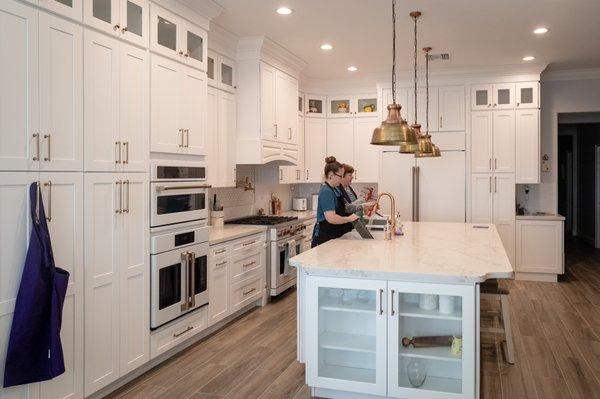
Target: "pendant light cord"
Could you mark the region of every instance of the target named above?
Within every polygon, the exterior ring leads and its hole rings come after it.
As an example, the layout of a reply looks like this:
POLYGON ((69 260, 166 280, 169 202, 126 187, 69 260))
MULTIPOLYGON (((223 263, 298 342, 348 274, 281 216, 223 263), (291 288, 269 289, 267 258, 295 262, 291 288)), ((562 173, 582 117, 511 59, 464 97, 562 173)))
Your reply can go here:
POLYGON ((426 81, 426 134, 429 135, 429 65, 428 67, 429 61, 429 52, 428 48, 425 52, 425 61, 426 71, 425 75, 426 81))
POLYGON ((413 16, 414 24, 414 123, 416 124, 418 123, 417 102, 417 20, 418 16, 413 16))
POLYGON ((392 55, 393 53, 392 75, 392 94, 393 104, 396 104, 396 15, 395 10, 396 0, 392 0, 392 11, 393 33, 393 48, 392 55))

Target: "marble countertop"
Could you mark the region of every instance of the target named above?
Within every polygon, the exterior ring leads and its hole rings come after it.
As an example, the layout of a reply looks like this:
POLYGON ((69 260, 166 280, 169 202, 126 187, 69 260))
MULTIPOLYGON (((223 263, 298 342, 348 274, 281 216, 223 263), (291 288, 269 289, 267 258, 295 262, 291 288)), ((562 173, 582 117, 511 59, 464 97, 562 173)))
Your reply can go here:
POLYGON ((503 246, 495 225, 462 223, 404 222, 405 235, 396 237, 389 241, 382 240, 380 235, 374 240, 356 239, 356 233, 352 232, 339 239, 333 240, 303 253, 290 259, 291 265, 302 269, 310 274, 354 278, 374 278, 429 282, 474 284, 492 278, 513 278, 514 272, 503 246), (487 226, 487 228, 474 228, 474 226, 487 226))
POLYGON ((291 211, 286 211, 281 214, 281 216, 293 216, 298 217, 298 219, 302 221, 314 218, 316 218, 316 211, 311 210, 303 211, 297 211, 289 210, 291 211))
POLYGON ((209 241, 209 245, 213 245, 221 243, 239 238, 266 231, 266 226, 244 225, 239 225, 231 224, 220 227, 210 227, 209 241))
POLYGON ((526 215, 517 215, 516 218, 518 220, 530 220, 551 221, 564 221, 565 217, 561 215, 557 214, 530 214, 526 215))

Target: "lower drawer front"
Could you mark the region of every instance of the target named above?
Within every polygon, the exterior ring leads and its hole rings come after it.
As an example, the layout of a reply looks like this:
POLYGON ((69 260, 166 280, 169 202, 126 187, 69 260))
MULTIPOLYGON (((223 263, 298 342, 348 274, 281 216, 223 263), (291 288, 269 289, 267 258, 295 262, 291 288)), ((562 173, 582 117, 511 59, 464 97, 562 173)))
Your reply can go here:
POLYGON ((208 306, 203 307, 180 319, 169 325, 151 333, 151 359, 163 353, 188 339, 206 329, 208 325, 207 314, 208 306))
POLYGON ((260 298, 263 294, 264 287, 263 276, 259 274, 260 275, 255 275, 245 280, 232 285, 231 288, 231 299, 232 311, 236 311, 242 308, 248 304, 260 298))
POLYGON ((248 279, 252 275, 265 272, 260 272, 263 268, 261 260, 261 251, 265 251, 261 248, 259 251, 252 253, 247 254, 246 256, 240 257, 231 263, 230 270, 230 280, 231 284, 232 284, 248 279))

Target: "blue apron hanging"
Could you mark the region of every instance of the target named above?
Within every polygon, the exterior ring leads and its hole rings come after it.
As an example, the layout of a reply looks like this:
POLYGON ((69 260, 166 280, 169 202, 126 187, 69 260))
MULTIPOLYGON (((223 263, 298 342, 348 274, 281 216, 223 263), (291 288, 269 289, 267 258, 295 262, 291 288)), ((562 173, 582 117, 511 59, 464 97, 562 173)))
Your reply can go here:
POLYGON ((39 183, 32 183, 29 188, 32 229, 28 250, 16 301, 5 365, 4 387, 32 383, 52 379, 65 371, 60 334, 63 305, 70 273, 62 269, 55 267, 50 238, 43 205, 40 200, 39 183))

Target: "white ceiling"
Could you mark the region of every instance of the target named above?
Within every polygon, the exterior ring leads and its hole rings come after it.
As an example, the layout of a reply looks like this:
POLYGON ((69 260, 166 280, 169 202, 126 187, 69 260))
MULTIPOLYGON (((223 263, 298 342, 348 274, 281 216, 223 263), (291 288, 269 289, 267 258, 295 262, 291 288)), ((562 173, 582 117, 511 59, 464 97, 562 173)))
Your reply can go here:
MULTIPOLYGON (((522 64, 521 58, 526 55, 536 55, 536 63, 549 64, 548 70, 590 68, 600 67, 600 0, 398 0, 396 8, 397 16, 397 45, 399 70, 412 69, 413 23, 408 15, 411 10, 421 10, 423 14, 419 21, 419 49, 427 45, 433 47, 432 53, 449 52, 452 61, 436 61, 430 68, 462 68, 522 64), (551 31, 540 37, 531 32, 537 26, 547 26, 551 31)), ((309 66, 302 73, 309 78, 329 79, 376 75, 390 71, 391 65, 391 0, 216 0, 226 10, 212 21, 238 36, 265 35, 306 61, 309 66), (290 7, 294 12, 286 17, 275 14, 275 9, 283 5, 290 7), (318 47, 325 42, 333 44, 334 50, 325 53, 318 47), (352 64, 357 65, 360 71, 354 73, 348 72, 345 67, 352 64)))

